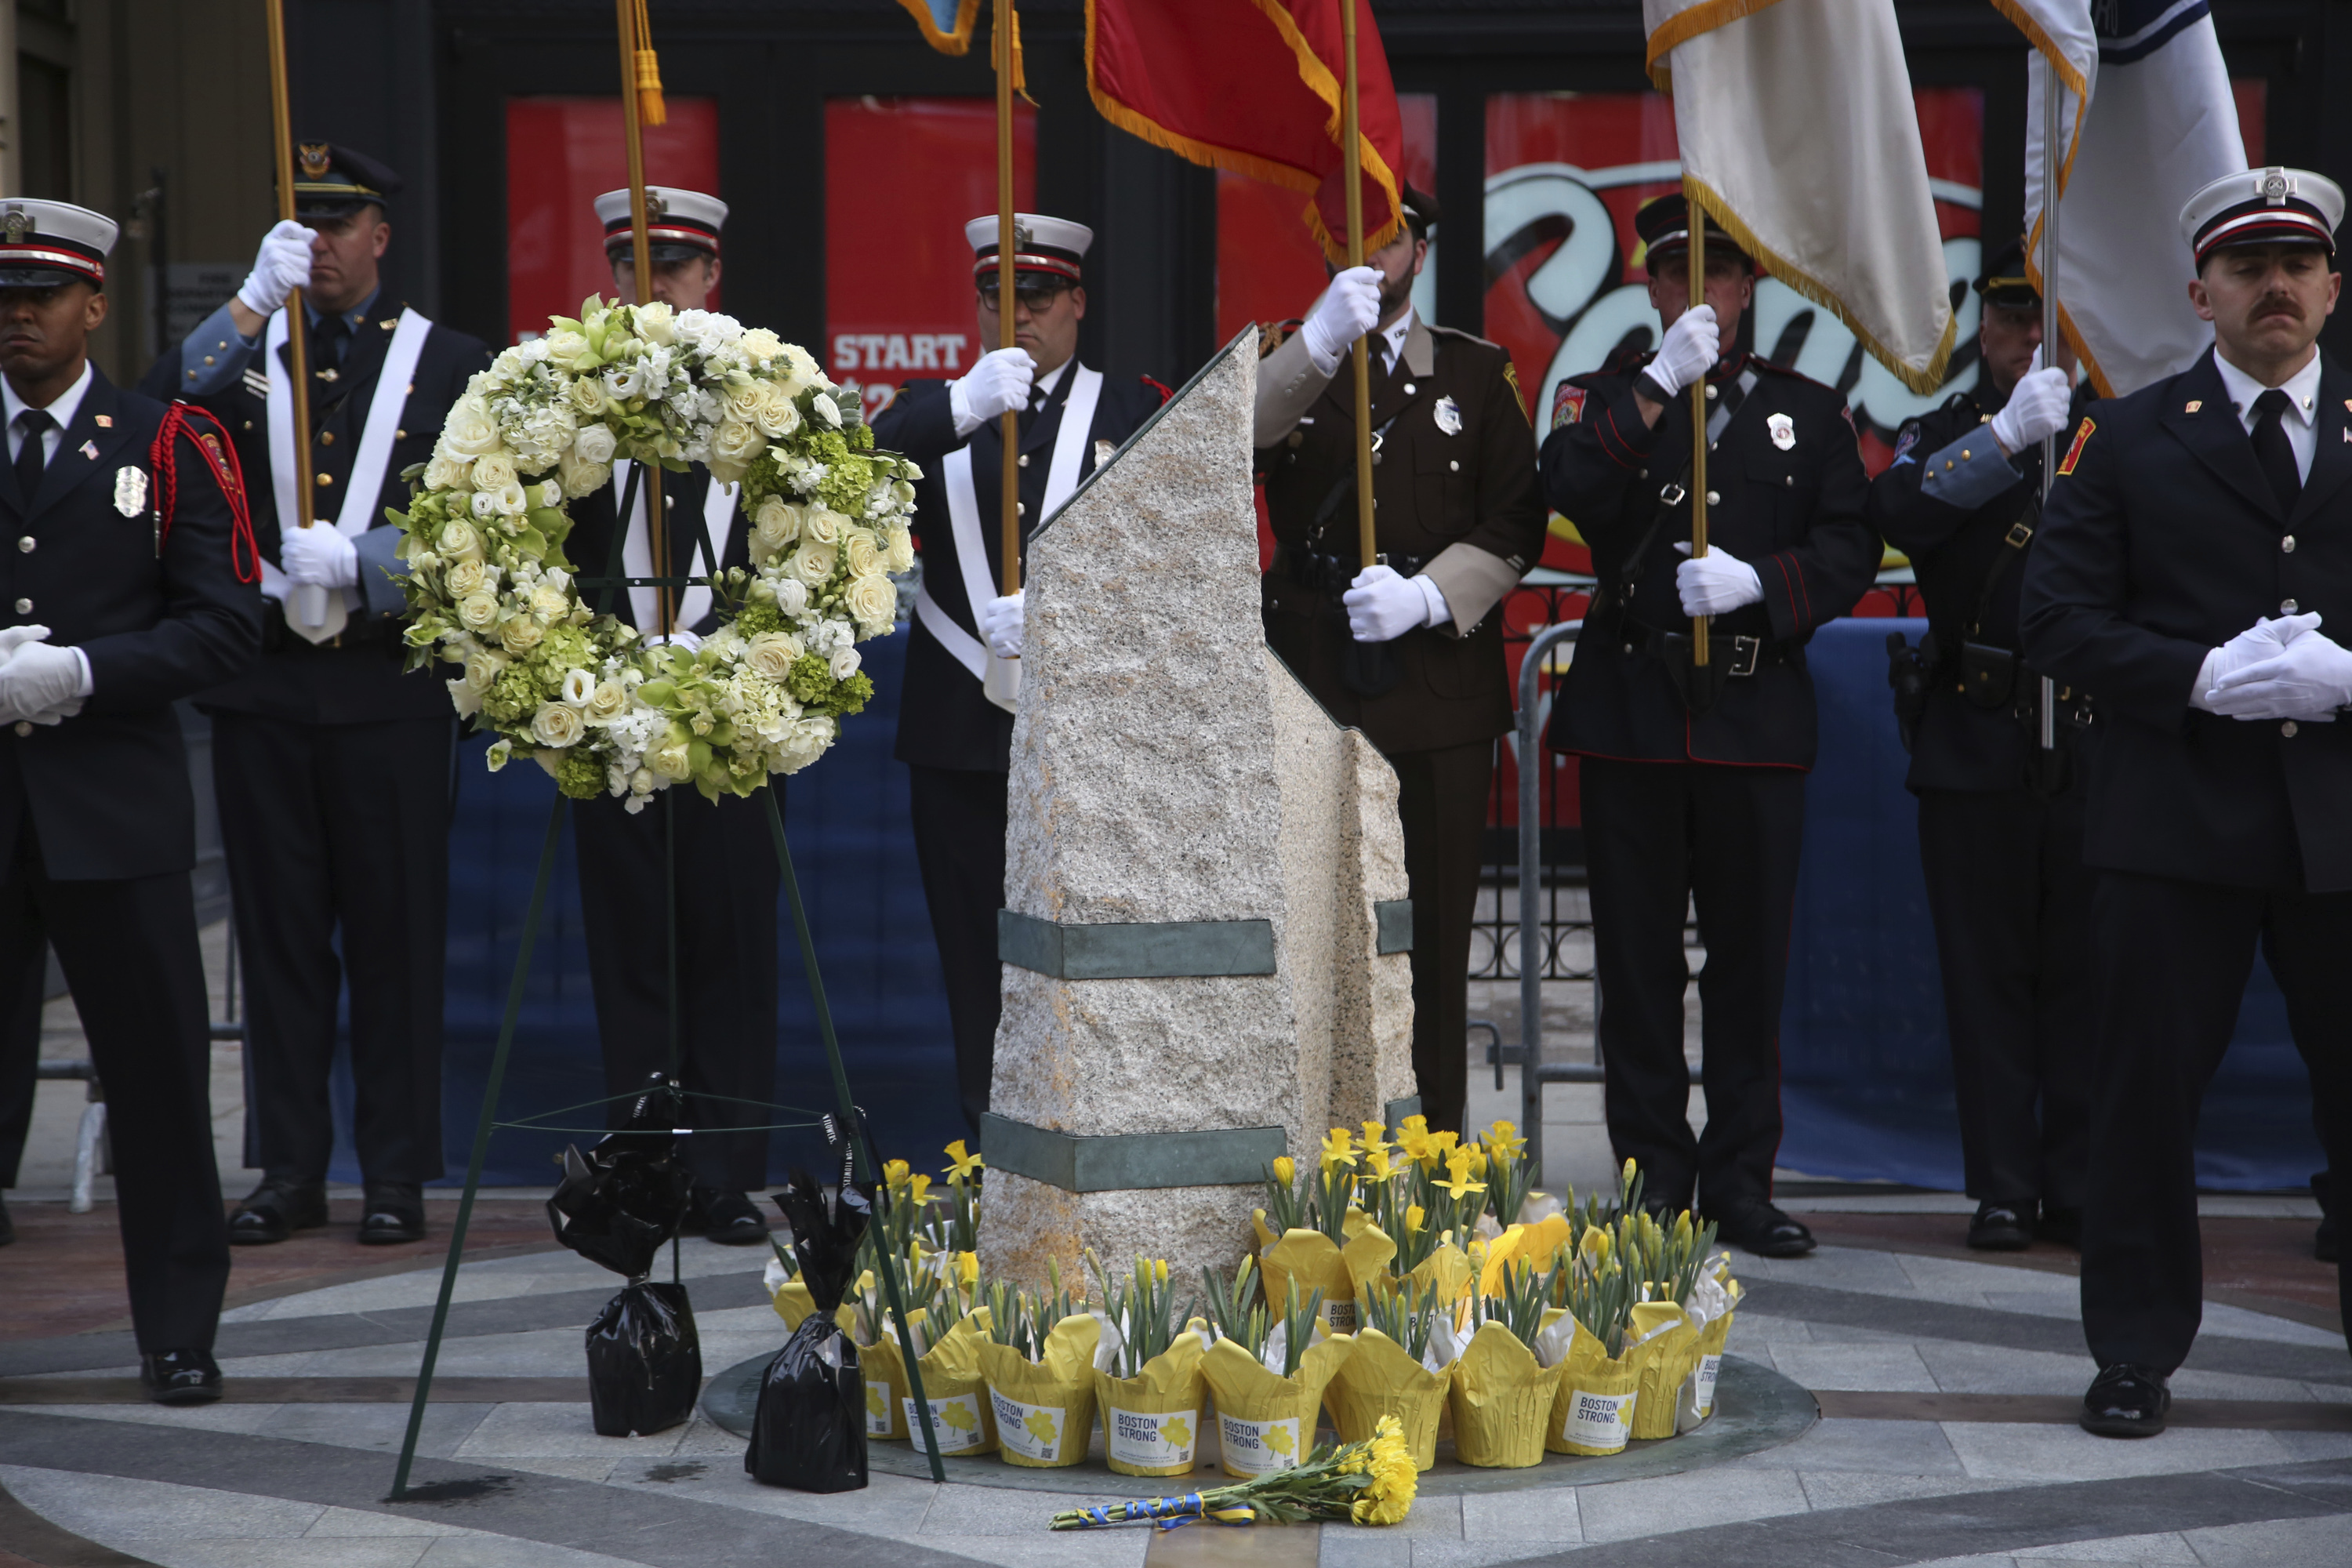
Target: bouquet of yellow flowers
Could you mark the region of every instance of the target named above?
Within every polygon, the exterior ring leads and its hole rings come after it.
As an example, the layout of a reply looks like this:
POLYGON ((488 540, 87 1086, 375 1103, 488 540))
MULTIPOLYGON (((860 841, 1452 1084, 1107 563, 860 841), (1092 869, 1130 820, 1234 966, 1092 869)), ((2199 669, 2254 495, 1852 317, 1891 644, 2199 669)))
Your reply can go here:
POLYGON ((1365 1441, 1319 1447, 1302 1464, 1202 1492, 1061 1511, 1053 1517, 1051 1529, 1064 1531, 1131 1523, 1150 1523, 1165 1531, 1203 1517, 1228 1524, 1332 1521, 1375 1525, 1397 1524, 1407 1517, 1416 1491, 1417 1472, 1399 1423, 1393 1416, 1383 1418, 1372 1436, 1365 1441))

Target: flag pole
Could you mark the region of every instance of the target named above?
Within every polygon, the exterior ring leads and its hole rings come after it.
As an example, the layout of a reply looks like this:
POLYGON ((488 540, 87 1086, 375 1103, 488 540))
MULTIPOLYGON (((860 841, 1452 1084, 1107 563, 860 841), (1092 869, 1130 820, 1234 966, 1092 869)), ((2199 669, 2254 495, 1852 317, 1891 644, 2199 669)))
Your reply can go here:
MULTIPOLYGON (((286 305, 290 374, 295 494, 299 504, 296 525, 306 530, 315 524, 315 506, 307 360, 307 316, 304 289, 292 289, 286 305)), ((297 205, 283 0, 267 0, 277 188, 280 221, 294 221, 297 205)), ((295 588, 299 623, 315 628, 325 624, 324 587, 304 584, 295 588)), ((281 534, 287 520, 279 519, 281 534)))
MULTIPOLYGON (((1693 432, 1691 500, 1691 558, 1696 560, 1707 554, 1707 417, 1705 395, 1707 376, 1704 374, 1690 387, 1693 432)), ((1694 183, 1685 176, 1684 183, 1689 240, 1686 255, 1689 278, 1689 307, 1694 310, 1705 304, 1705 213, 1696 198, 1694 183)), ((1709 664, 1709 622, 1706 616, 1693 616, 1692 621, 1692 662, 1696 668, 1709 664)))
MULTIPOLYGON (((637 52, 650 47, 650 37, 640 37, 638 13, 644 0, 615 0, 627 169, 631 203, 632 243, 635 303, 648 303, 653 279, 650 251, 648 199, 644 168, 643 134, 637 91, 637 52)), ((664 580, 669 576, 668 534, 658 462, 641 462, 652 575, 664 580)), ((658 632, 666 637, 674 631, 674 590, 665 583, 656 587, 658 632)), ((630 520, 623 518, 618 526, 625 532, 630 520)))
MULTIPOLYGON (((2060 333, 2057 284, 2059 205, 2056 181, 2062 164, 2055 147, 2062 132, 2061 93, 2064 88, 2046 57, 2042 61, 2044 82, 2042 176, 2043 193, 2042 234, 2042 356, 2044 364, 2056 364, 2060 333)), ((2039 683, 2040 747, 2044 752, 2055 750, 2053 680, 2043 675, 2039 683)), ((2045 502, 2054 477, 2055 433, 2042 437, 2041 496, 2045 502)))
MULTIPOLYGON (((1014 0, 996 0, 994 17, 996 67, 998 226, 997 310, 1000 321, 1000 349, 1016 347, 1014 313, 1015 238, 1013 91, 1014 0)), ((1008 409, 1002 416, 1002 593, 1008 597, 1020 593, 1022 584, 1018 410, 1008 409)))
MULTIPOLYGON (((1346 58, 1343 100, 1344 174, 1348 264, 1351 268, 1364 266, 1357 9, 1360 0, 1345 0, 1343 43, 1346 58)), ((1351 349, 1354 381, 1354 411, 1360 569, 1379 562, 1374 510, 1370 392, 1368 372, 1368 334, 1357 336, 1351 349)))

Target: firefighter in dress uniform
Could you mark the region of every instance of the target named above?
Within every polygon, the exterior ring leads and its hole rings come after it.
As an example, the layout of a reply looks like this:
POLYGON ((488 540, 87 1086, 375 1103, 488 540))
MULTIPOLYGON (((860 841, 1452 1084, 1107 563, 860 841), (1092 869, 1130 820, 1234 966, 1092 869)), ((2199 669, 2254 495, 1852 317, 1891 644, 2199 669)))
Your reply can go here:
POLYGON ((1802 823, 1804 778, 1816 755, 1816 718, 1803 647, 1820 623, 1844 614, 1873 582, 1882 549, 1864 520, 1868 487, 1849 412, 1835 391, 1731 347, 1753 291, 1753 262, 1708 220, 1704 306, 1688 307, 1689 216, 1682 195, 1655 199, 1635 216, 1664 332, 1659 349, 1563 383, 1539 459, 1545 497, 1589 542, 1600 583, 1552 712, 1549 745, 1578 756, 1601 1006, 1597 1025, 1612 1149, 1647 1172, 1646 1203, 1669 1212, 1696 1201, 1727 1242, 1769 1257, 1801 1256, 1815 1245, 1806 1227, 1772 1205, 1771 1175, 1781 1128, 1777 1044, 1802 823), (1685 911, 1694 904, 1706 959, 1699 975, 1706 1128, 1695 1136, 1686 1117, 1685 911), (1709 554, 1689 560, 1692 428, 1688 386, 1706 384, 1709 554), (1712 617, 1710 663, 1696 665, 1689 633, 1692 617, 1712 617))
POLYGON ((358 1239, 370 1245, 415 1241, 425 1234, 421 1185, 445 1174, 441 1138, 442 1006, 455 717, 443 680, 427 669, 404 675, 405 609, 388 508, 407 506, 404 468, 427 460, 449 407, 488 359, 482 342, 431 321, 386 295, 378 267, 392 237, 384 205, 402 186, 397 174, 366 154, 326 142, 298 146, 295 219, 272 226, 240 291, 149 372, 146 391, 188 398, 217 415, 234 437, 247 480, 263 561, 264 656, 241 677, 199 694, 214 726, 215 783, 246 985, 247 1158, 265 1173, 230 1221, 233 1242, 265 1245, 328 1222, 324 1185, 332 1143, 329 1089, 341 986, 347 982, 356 1153, 365 1188, 358 1239), (294 454, 287 299, 303 289, 312 451, 294 454), (299 527, 299 472, 312 478, 313 526, 299 527))
MULTIPOLYGON (((608 1094, 633 1095, 667 1065, 670 1017, 665 863, 674 856, 681 1084, 694 1135, 685 1145, 693 1180, 686 1227, 729 1245, 764 1241, 767 1225, 746 1193, 767 1187, 768 1134, 746 1130, 775 1120, 757 1104, 774 1099, 779 870, 762 800, 724 795, 713 805, 690 790, 673 790, 634 816, 609 794, 575 803, 572 817, 585 931, 608 1094)), ((616 572, 612 552, 615 521, 635 465, 622 458, 606 488, 575 501, 566 552, 583 579, 583 596, 657 640, 660 591, 650 585, 587 586, 605 578, 650 578, 655 560, 640 474, 616 572)), ((648 186, 651 299, 680 311, 703 309, 719 282, 725 203, 698 191, 648 186)), ((749 541, 734 486, 716 484, 706 467, 660 477, 669 576, 707 578, 713 567, 749 567, 749 541)), ((619 300, 637 300, 629 191, 601 195, 594 203, 619 300)), ((670 589, 676 639, 690 647, 719 626, 709 588, 670 589)), ((633 1102, 620 1099, 608 1109, 614 1126, 623 1125, 633 1102)))
POLYGON ((2095 1013, 2086 950, 2091 879, 2082 860, 2084 796, 2074 748, 2091 710, 2079 693, 2054 694, 2052 749, 2042 748, 2041 679, 2018 655, 2017 597, 2040 518, 2042 438, 2070 426, 2071 355, 2042 366, 2042 300, 2024 272, 2021 244, 1998 251, 1979 280, 1980 384, 1898 430, 1894 462, 1871 484, 1870 523, 1913 561, 1931 630, 1916 658, 1897 652, 1894 673, 1905 685, 1923 869, 1937 940, 1968 1192, 1979 1202, 1966 1236, 1973 1249, 2020 1250, 2036 1236, 2075 1246, 2087 1168, 2089 1071, 2095 1013))
POLYGON ((2081 1277, 2084 1335, 2098 1368, 2079 1420, 2092 1433, 2128 1437, 2162 1430, 2170 1375, 2191 1350, 2202 1315, 2202 1269, 2193 1141, 2202 1093, 2228 1047, 2258 943, 2276 977, 2312 1085, 2315 1121, 2332 1172, 2352 1170, 2352 1024, 2341 1001, 2344 958, 2352 940, 2352 375, 2316 343, 2341 287, 2333 255, 2345 197, 2336 183, 2308 171, 2271 166, 2226 176, 2197 192, 2180 214, 2192 304, 2214 326, 2215 345, 2183 372, 2090 409, 2066 441, 2022 588, 2023 651, 2033 667, 2096 694, 2099 740, 2086 751, 2084 858, 2095 874, 2089 942, 2098 1016, 2081 1277))
POLYGON ((1399 234, 1359 268, 1339 271, 1299 327, 1260 361, 1254 436, 1276 552, 1262 583, 1267 643, 1340 723, 1360 729, 1395 768, 1412 915, 1413 1061, 1423 1111, 1433 1130, 1465 1131, 1468 965, 1496 742, 1513 723, 1498 605, 1540 555, 1547 522, 1536 491, 1532 431, 1507 352, 1492 342, 1421 321, 1410 298, 1439 214, 1432 198, 1407 186, 1399 234), (1378 562, 1360 562, 1351 344, 1368 332, 1378 562))
MULTIPOLYGON (((1079 325, 1087 309, 1081 266, 1094 234, 1086 225, 1024 213, 1015 216, 1014 348, 990 351, 957 381, 910 381, 872 421, 877 443, 919 464, 916 521, 923 583, 910 635, 895 755, 910 769, 910 814, 917 854, 946 986, 962 1110, 975 1133, 988 1103, 1002 990, 996 921, 1003 906, 1011 711, 984 692, 990 660, 1017 658, 1023 628, 1023 595, 1001 595, 1002 532, 997 513, 1004 456, 1001 416, 1017 411, 1023 540, 1166 400, 1168 389, 1148 379, 1115 381, 1076 359, 1079 325)), ((964 226, 973 253, 979 341, 999 342, 998 217, 990 215, 964 226)))
MULTIPOLYGON (((0 903, 0 1017, 39 1007, 45 946, 54 949, 72 993, 107 1102, 133 1328, 149 1396, 169 1405, 218 1399, 222 1377, 211 1352, 230 1265, 210 1123, 208 1004, 190 879, 195 858, 195 805, 175 701, 235 675, 258 653, 261 611, 251 539, 236 515, 234 459, 209 421, 114 385, 87 360, 87 335, 105 319, 104 263, 118 226, 101 215, 60 202, 0 200, 0 372, 9 462, 0 468, 0 521, 15 545, 0 553, 0 827, 9 849, 0 903)), ((37 1035, 11 1035, 1 1075, 8 1124, 19 1144, 34 1087, 37 1035)))

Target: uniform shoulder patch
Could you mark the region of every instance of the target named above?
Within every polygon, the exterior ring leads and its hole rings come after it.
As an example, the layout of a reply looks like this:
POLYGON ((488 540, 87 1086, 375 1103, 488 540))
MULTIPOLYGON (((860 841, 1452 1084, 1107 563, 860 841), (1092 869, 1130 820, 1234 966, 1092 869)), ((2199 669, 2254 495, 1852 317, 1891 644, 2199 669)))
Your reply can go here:
POLYGON ((1532 424, 1527 399, 1517 373, 1515 362, 1506 358, 1502 369, 1503 376, 1510 389, 1522 417, 1532 424))
POLYGON ((1589 395, 1588 389, 1565 380, 1555 389, 1549 428, 1556 429, 1580 422, 1589 395))
POLYGON ((2064 456, 2058 466, 2056 472, 2059 477, 2071 476, 2095 428, 2095 422, 2086 416, 2082 421, 2064 456))

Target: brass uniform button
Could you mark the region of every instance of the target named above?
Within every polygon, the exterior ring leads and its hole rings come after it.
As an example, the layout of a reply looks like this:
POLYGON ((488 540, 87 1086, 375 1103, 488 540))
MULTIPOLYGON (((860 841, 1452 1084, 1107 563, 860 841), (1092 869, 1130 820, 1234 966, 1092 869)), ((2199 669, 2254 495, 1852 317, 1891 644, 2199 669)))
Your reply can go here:
POLYGON ((321 487, 330 487, 335 482, 332 474, 320 472, 316 475, 316 483, 321 487))
POLYGON ((2286 738, 2293 738, 2298 733, 2298 726, 2295 721, 2289 720, 2283 722, 2281 726, 2281 734, 2286 738))
POLYGON ((1720 505, 1720 497, 1717 491, 1711 489, 1706 494, 1706 501, 1709 506, 1720 505))
POLYGON ((20 737, 27 737, 33 732, 34 727, 29 721, 20 721, 14 727, 15 732, 20 737))
POLYGON ((2294 536, 2288 534, 2283 538, 2281 544, 2281 552, 2291 553, 2296 549, 2296 542, 2294 536))
POLYGON ((29 553, 34 552, 37 547, 37 542, 32 536, 23 536, 17 542, 17 547, 21 552, 29 553))
POLYGON ((28 598, 20 597, 15 601, 14 607, 16 613, 20 616, 28 615, 33 611, 34 602, 28 598))
POLYGON ((1016 464, 1018 468, 1024 468, 1029 466, 1030 455, 1023 452, 1016 457, 1016 464))
POLYGON ((2296 600, 2291 597, 2281 601, 2281 615, 2294 615, 2298 609, 2298 604, 2296 600))
POLYGON ((319 435, 319 441, 323 445, 331 446, 334 442, 334 434, 331 431, 321 430, 319 435))

